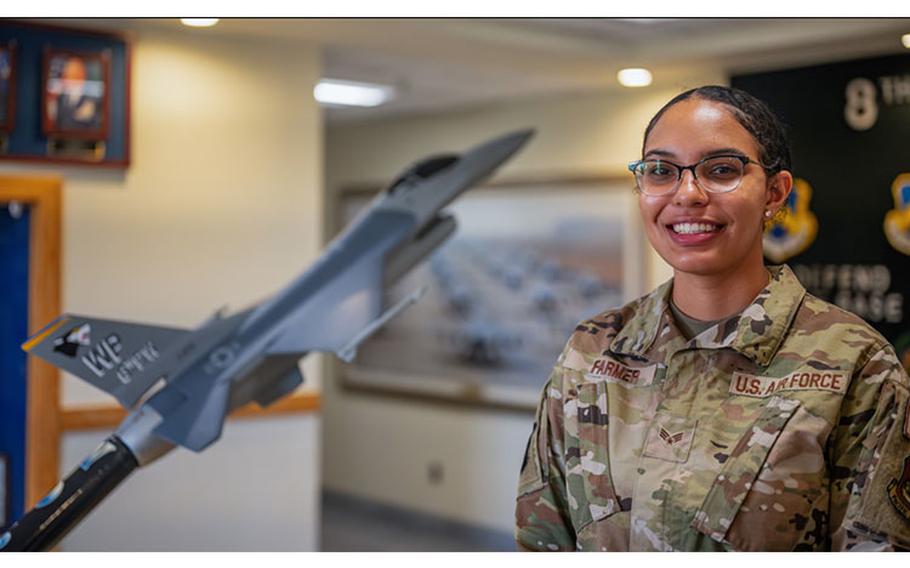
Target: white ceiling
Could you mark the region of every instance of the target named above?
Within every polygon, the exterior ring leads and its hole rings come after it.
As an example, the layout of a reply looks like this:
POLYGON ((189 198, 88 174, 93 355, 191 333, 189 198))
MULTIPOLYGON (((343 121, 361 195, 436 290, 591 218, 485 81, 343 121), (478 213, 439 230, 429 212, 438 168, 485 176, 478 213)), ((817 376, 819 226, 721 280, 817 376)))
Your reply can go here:
MULTIPOLYGON (((328 121, 358 120, 404 113, 440 111, 449 108, 500 101, 508 98, 541 96, 581 91, 623 89, 615 81, 615 72, 622 67, 645 66, 654 72, 655 86, 677 85, 705 70, 723 69, 730 73, 770 69, 881 54, 908 52, 900 43, 901 34, 910 33, 910 19, 481 19, 235 19, 223 20, 213 28, 191 31, 239 38, 270 38, 276 41, 318 44, 324 51, 324 76, 392 84, 400 88, 401 97, 386 106, 370 109, 328 109, 328 121)), ((140 29, 145 27, 185 29, 177 20, 69 21, 65 24, 140 29)))

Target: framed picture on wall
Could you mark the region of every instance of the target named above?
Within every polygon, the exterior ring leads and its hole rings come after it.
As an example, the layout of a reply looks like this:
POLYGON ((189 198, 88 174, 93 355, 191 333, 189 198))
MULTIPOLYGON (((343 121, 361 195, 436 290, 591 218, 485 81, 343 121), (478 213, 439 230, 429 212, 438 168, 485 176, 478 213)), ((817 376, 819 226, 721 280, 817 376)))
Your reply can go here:
POLYGON ((0 44, 0 132, 7 133, 11 131, 14 125, 15 109, 15 55, 16 45, 15 41, 11 41, 0 44))
POLYGON ((76 164, 88 167, 128 167, 130 162, 131 45, 127 36, 106 31, 64 27, 53 24, 0 20, 0 152, 0 161, 22 161, 32 163, 76 164))
MULTIPOLYGON (((440 399, 484 406, 534 409, 548 374, 578 322, 643 293, 643 245, 631 179, 624 176, 596 178, 503 183, 472 189, 448 207, 459 223, 456 234, 421 265, 403 278, 389 293, 388 306, 424 285, 428 290, 418 302, 397 316, 359 348, 356 361, 340 368, 341 384, 347 389, 413 397, 440 399)), ((373 191, 343 190, 338 204, 339 226, 346 224, 377 193, 373 191)))
POLYGON ((47 137, 89 140, 104 140, 108 137, 110 86, 110 54, 107 49, 95 52, 67 50, 45 46, 43 64, 42 124, 44 133, 47 137))

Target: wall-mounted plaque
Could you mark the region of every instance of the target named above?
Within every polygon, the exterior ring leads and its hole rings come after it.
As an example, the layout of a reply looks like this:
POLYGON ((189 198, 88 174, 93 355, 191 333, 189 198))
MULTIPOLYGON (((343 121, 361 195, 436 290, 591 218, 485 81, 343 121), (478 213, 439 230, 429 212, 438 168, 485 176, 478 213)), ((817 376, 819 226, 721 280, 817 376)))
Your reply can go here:
POLYGON ((81 156, 87 159, 101 160, 104 156, 104 140, 108 137, 110 73, 110 52, 106 50, 96 52, 65 50, 45 47, 43 64, 42 119, 43 132, 48 138, 48 153, 54 155, 68 155, 81 156))

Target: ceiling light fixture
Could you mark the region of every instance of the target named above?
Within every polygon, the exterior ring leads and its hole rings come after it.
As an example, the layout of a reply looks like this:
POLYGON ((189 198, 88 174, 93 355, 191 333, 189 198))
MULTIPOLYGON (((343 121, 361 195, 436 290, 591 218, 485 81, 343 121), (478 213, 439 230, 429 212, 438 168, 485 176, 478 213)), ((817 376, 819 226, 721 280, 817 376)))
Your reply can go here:
POLYGON ((620 70, 617 74, 618 81, 624 86, 629 87, 644 87, 650 85, 652 82, 652 76, 651 72, 643 68, 628 68, 620 70))
POLYGON ((213 26, 218 23, 219 19, 217 18, 183 18, 179 21, 187 26, 194 27, 209 27, 213 26))
POLYGON ((320 103, 326 105, 373 107, 381 105, 392 99, 395 94, 395 89, 390 86, 337 79, 321 79, 314 89, 314 97, 320 103))
POLYGON ((910 34, 904 34, 901 39, 903 46, 909 49, 910 49, 910 34))

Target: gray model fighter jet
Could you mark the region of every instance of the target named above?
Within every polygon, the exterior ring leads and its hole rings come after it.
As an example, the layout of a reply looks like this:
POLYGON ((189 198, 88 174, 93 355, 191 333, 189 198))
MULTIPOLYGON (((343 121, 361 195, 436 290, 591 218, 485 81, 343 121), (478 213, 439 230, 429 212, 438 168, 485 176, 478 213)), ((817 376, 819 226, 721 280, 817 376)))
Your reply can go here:
POLYGON ((303 380, 296 362, 310 351, 332 352, 350 362, 359 344, 423 293, 418 289, 396 305, 383 312, 384 291, 443 242, 455 230, 455 220, 441 210, 458 195, 491 174, 532 136, 531 130, 508 134, 457 155, 434 156, 414 164, 364 210, 308 270, 264 303, 226 318, 219 312, 194 331, 68 315, 61 316, 24 344, 24 349, 112 394, 123 406, 133 409, 116 431, 31 510, 0 536, 0 551, 48 550, 138 467, 146 466, 179 445, 199 452, 218 439, 228 412, 253 400, 263 407, 292 392, 303 380))
MULTIPOLYGON (((118 431, 125 444, 141 446, 151 439, 164 441, 153 454, 170 449, 172 443, 199 452, 218 439, 227 413, 252 400, 264 407, 293 391, 303 380, 296 362, 310 351, 335 352, 342 360, 351 361, 359 343, 423 293, 418 289, 397 305, 383 312, 384 291, 452 234, 456 221, 440 211, 462 192, 485 178, 517 151, 534 133, 529 130, 510 134, 472 148, 462 155, 433 156, 412 166, 372 202, 328 247, 312 266, 269 300, 248 310, 225 317, 219 313, 193 331, 64 314, 23 345, 24 349, 112 394, 126 408, 140 406, 118 431), (132 433, 141 421, 142 442, 132 433)), ((131 447, 141 466, 158 455, 143 455, 143 448, 131 447)))

